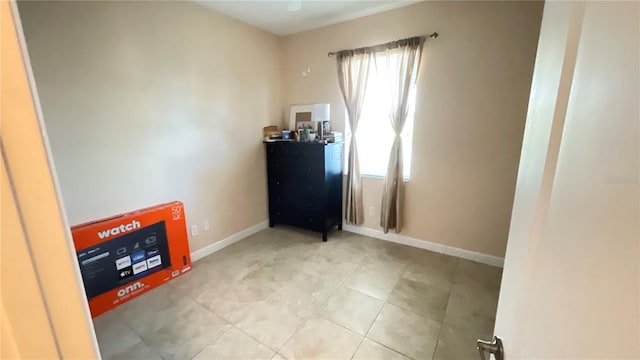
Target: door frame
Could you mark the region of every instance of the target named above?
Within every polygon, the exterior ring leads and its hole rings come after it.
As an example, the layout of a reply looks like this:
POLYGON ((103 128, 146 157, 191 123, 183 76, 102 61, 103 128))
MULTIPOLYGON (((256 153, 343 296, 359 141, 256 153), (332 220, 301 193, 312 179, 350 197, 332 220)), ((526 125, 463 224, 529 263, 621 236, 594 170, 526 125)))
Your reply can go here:
MULTIPOLYGON (((6 344, 16 356, 23 357, 29 353, 27 337, 34 337, 35 328, 32 332, 22 331, 15 324, 24 314, 35 310, 45 310, 58 358, 100 358, 99 350, 70 231, 62 200, 45 126, 16 1, 0 1, 0 22, 2 27, 1 68, 2 89, 0 93, 2 124, 0 131, 0 144, 7 180, 13 200, 28 254, 26 261, 30 261, 37 284, 42 301, 41 309, 25 307, 19 309, 3 307, 2 327, 4 331, 3 340, 10 340, 11 344, 6 344)), ((18 298, 25 295, 3 290, 2 302, 18 298)), ((3 238, 1 243, 18 241, 14 238, 3 238)), ((11 269, 2 267, 2 272, 6 275, 11 269)), ((21 282, 30 280, 20 277, 21 282)))

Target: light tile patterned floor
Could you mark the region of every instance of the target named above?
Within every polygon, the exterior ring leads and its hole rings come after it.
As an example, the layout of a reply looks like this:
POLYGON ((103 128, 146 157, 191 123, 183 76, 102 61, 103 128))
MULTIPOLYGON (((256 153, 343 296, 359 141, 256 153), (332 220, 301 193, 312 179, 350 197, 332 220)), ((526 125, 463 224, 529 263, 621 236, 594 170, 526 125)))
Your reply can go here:
POLYGON ((346 232, 331 232, 328 243, 323 243, 319 234, 287 227, 277 227, 262 231, 195 263, 191 272, 124 305, 95 319, 95 326, 102 354, 105 359, 379 359, 478 359, 474 344, 477 338, 491 339, 501 276, 501 269, 346 232))

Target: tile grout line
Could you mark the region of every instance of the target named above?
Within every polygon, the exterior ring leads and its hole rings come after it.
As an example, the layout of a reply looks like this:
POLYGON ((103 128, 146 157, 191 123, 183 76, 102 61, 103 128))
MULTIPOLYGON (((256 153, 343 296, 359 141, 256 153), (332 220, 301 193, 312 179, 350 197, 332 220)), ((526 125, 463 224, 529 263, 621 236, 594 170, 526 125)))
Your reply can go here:
MULTIPOLYGON (((136 331, 126 320, 122 320, 119 315, 118 317, 125 325, 126 326, 140 338, 141 342, 145 343, 152 351, 154 354, 158 355, 161 359, 166 360, 167 360, 156 348, 151 346, 144 338, 141 334, 136 331)), ((125 350, 125 351, 131 348, 137 344, 134 345, 126 349, 125 350)))
POLYGON ((408 358, 406 359, 414 360, 414 358, 397 350, 390 347, 379 342, 374 340, 367 337, 366 339, 379 345, 385 348, 386 349, 398 354, 402 356, 408 358))
MULTIPOLYGON (((383 301, 383 305, 377 315, 375 320, 372 323, 367 331, 367 332, 363 339, 365 338, 378 344, 388 349, 408 358, 413 359, 414 358, 400 351, 380 343, 368 337, 369 334, 375 323, 379 318, 382 312, 386 305, 396 306, 401 309, 408 311, 421 317, 429 318, 425 316, 419 314, 413 311, 405 309, 399 306, 389 303, 389 297, 393 291, 397 286, 400 280, 402 279, 408 268, 408 265, 404 265, 404 269, 396 281, 391 291, 383 301)), ((434 353, 435 355, 435 348, 434 353)))
POLYGON ((203 352, 210 346, 216 344, 219 339, 230 331, 233 326, 232 324, 231 326, 220 335, 210 344, 205 346, 202 350, 198 351, 195 355, 190 358, 192 360, 194 359, 203 352))
POLYGON ((278 352, 271 347, 266 344, 265 344, 258 339, 248 333, 242 329, 232 324, 232 328, 234 328, 238 330, 249 337, 254 340, 261 345, 264 346, 270 350, 274 352, 274 355, 278 353, 278 352))
MULTIPOLYGON (((351 330, 324 317, 318 314, 318 310, 342 287, 346 288, 343 284, 347 280, 343 278, 331 295, 326 298, 320 305, 318 305, 312 314, 320 318, 324 319, 349 331, 360 336, 360 335, 351 330)), ((287 340, 276 352, 276 354, 280 354, 280 356, 284 357, 280 352, 284 347, 299 331, 310 318, 306 318, 301 324, 287 340)), ((347 279, 351 277, 369 255, 367 254, 357 265, 353 271, 348 275, 347 279)), ((355 355, 356 352, 360 345, 358 345, 351 358, 355 355)), ((325 281, 329 281, 327 280, 323 279, 325 281)))
POLYGON ((359 348, 362 342, 365 337, 361 335, 353 330, 346 327, 331 320, 321 316, 318 316, 319 319, 324 320, 343 329, 360 337, 361 337, 360 343, 358 345, 355 349, 353 354, 352 354, 350 358, 351 360, 359 348))
MULTIPOLYGON (((300 329, 308 320, 308 318, 302 321, 296 328, 290 337, 277 349, 275 349, 268 345, 263 343, 259 340, 247 333, 243 330, 232 324, 232 326, 236 328, 244 333, 248 336, 255 340, 260 344, 275 352, 273 356, 279 355, 283 357, 280 353, 280 351, 297 333, 300 329)), ((276 264, 275 258, 270 260, 270 261, 254 271, 255 272, 269 265, 276 264)), ((272 294, 268 298, 280 303, 290 305, 285 301, 281 301, 274 297, 276 294, 272 294)), ((283 289, 285 286, 281 285, 276 287, 278 289, 274 289, 274 293, 283 289)), ((298 273, 313 277, 312 275, 299 271, 298 273)), ((317 309, 316 308, 312 314, 314 316, 317 309)), ((320 278, 320 280, 327 281, 327 280, 320 278)), ((304 260, 309 259, 306 256, 304 260)), ((339 286, 335 289, 339 288, 339 286)))
MULTIPOLYGON (((222 336, 232 329, 232 327, 236 329, 257 342, 259 344, 274 352, 274 356, 280 352, 277 350, 259 340, 248 333, 234 324, 219 316, 212 311, 207 307, 197 301, 193 298, 190 299, 197 304, 204 308, 215 316, 219 317, 230 325, 230 328, 228 329, 213 342, 215 343, 222 336)), ((227 289, 233 285, 238 283, 246 279, 249 275, 259 271, 269 265, 277 264, 274 258, 278 255, 274 253, 274 257, 247 274, 240 278, 232 281, 232 283, 227 289)), ((264 300, 266 301, 273 298, 273 294, 268 296, 268 299, 264 300)), ((277 290, 274 290, 274 292, 281 289, 280 285, 277 290)), ((201 352, 205 350, 203 349, 201 352)))
POLYGON ((229 328, 225 330, 222 334, 218 335, 213 341, 204 347, 204 348, 191 358, 192 359, 194 358, 203 351, 209 346, 214 344, 225 334, 234 326, 230 323, 221 317, 217 315, 210 310, 206 307, 200 304, 194 300, 190 298, 189 300, 197 306, 203 309, 208 312, 215 317, 221 320, 225 323, 230 326, 229 328))
MULTIPOLYGON (((376 318, 367 331, 366 335, 363 338, 358 348, 361 346, 365 338, 389 350, 411 359, 412 357, 378 342, 368 337, 370 330, 378 319, 385 305, 395 306, 403 310, 424 318, 433 320, 430 316, 424 315, 389 302, 389 295, 383 301, 368 294, 363 293, 359 290, 350 288, 343 284, 341 286, 347 289, 369 297, 376 300, 383 302, 383 305, 376 318)), ((458 270, 460 259, 456 259, 456 266, 451 279, 448 284, 447 305, 445 308, 443 317, 441 321, 438 321, 439 325, 439 331, 436 340, 436 345, 434 346, 433 355, 435 358, 435 353, 445 319, 446 311, 448 307, 451 293, 451 289, 453 285, 455 276, 458 270)), ((398 282, 401 280, 408 270, 409 267, 403 263, 404 269, 394 285, 393 290, 397 287, 398 282)), ((360 263, 360 265, 366 260, 366 256, 360 263)), ((368 254, 367 257, 372 256, 368 254)))
POLYGON ((318 311, 328 302, 330 298, 334 296, 342 286, 343 285, 338 284, 338 285, 328 297, 321 303, 317 306, 313 314, 316 315, 317 315, 318 311))
MULTIPOLYGON (((251 335, 241 328, 235 325, 236 324, 231 324, 231 326, 237 329, 248 336, 256 341, 260 344, 266 347, 272 351, 274 351, 274 354, 279 354, 279 350, 289 341, 291 337, 285 342, 283 344, 279 349, 276 349, 264 343, 260 340, 251 335)), ((282 289, 282 286, 278 286, 276 291, 274 289, 274 293, 267 296, 268 297, 264 300, 260 300, 265 302, 270 301, 274 301, 281 304, 291 305, 285 302, 282 302, 275 297, 275 292, 282 289)), ((294 331, 294 335, 297 332, 298 328, 294 331)))
POLYGON ((451 290, 456 276, 459 269, 460 259, 456 260, 456 264, 451 281, 449 284, 449 289, 447 299, 447 304, 444 311, 443 318, 438 331, 438 335, 436 340, 436 344, 434 346, 432 358, 433 359, 435 360, 436 354, 437 349, 440 342, 440 337, 442 333, 442 329, 444 325, 446 319, 447 309, 448 309, 451 297, 451 290))
POLYGON ((299 331, 306 323, 309 319, 310 318, 306 318, 297 326, 292 334, 280 347, 276 352, 276 353, 280 354, 280 352, 286 345, 299 331))
MULTIPOLYGON (((274 352, 274 357, 276 353, 279 354, 278 350, 277 350, 251 335, 241 328, 232 323, 228 322, 232 328, 235 328, 265 347, 274 352)), ((279 285, 273 290, 273 294, 268 295, 265 300, 260 300, 266 302, 272 300, 281 303, 275 296, 275 292, 280 290, 285 286, 279 285)), ((250 274, 255 272, 264 267, 271 264, 275 264, 275 261, 272 259, 267 263, 263 265, 259 268, 251 272, 250 274)), ((248 274, 242 278, 237 281, 245 280, 248 274)), ((281 302, 285 304, 287 302, 281 302)))
MULTIPOLYGON (((299 331, 310 319, 311 317, 315 316, 320 317, 324 319, 324 317, 319 316, 317 313, 320 308, 327 302, 329 298, 335 294, 342 285, 336 284, 338 285, 334 291, 320 304, 316 306, 310 316, 304 319, 299 326, 295 329, 293 333, 283 344, 275 353, 280 354, 280 352, 284 347, 299 331)), ((326 282, 333 283, 321 278, 317 278, 326 282)), ((313 276, 308 274, 304 273, 304 275, 313 276)), ((276 301, 281 302, 277 298, 276 301)), ((291 305, 293 304, 288 304, 291 305)), ((297 305, 292 305, 295 306, 297 305)))
MULTIPOLYGON (((388 298, 388 296, 384 299, 380 299, 373 296, 369 294, 367 294, 358 289, 349 287, 349 286, 344 284, 344 280, 341 286, 345 288, 359 293, 360 294, 364 295, 376 300, 386 302, 386 298, 388 298)), ((350 274, 349 278, 355 274, 355 270, 361 266, 364 261, 372 255, 367 254, 363 260, 359 263, 357 268, 350 274)), ((394 288, 396 287, 397 281, 396 282, 393 287, 394 288)), ((406 269, 402 271, 401 277, 404 272, 406 269)))
POLYGON ((341 281, 340 285, 343 286, 346 281, 352 277, 364 262, 369 256, 368 252, 363 258, 363 259, 358 262, 356 267, 341 281))
MULTIPOLYGON (((274 352, 274 356, 279 353, 279 348, 277 350, 261 341, 248 333, 244 330, 234 324, 222 319, 231 325, 231 328, 229 329, 234 328, 240 331, 244 334, 254 340, 259 344, 264 346, 270 350, 274 352)), ((241 278, 233 282, 239 282, 246 279, 245 278, 249 275, 260 270, 268 265, 276 264, 275 258, 270 260, 253 271, 241 278)), ((274 294, 270 294, 264 301, 275 300, 273 301, 281 302, 276 299, 274 294)), ((284 287, 280 284, 275 290, 274 288, 274 293, 277 291, 282 289, 284 287)), ((216 316, 220 317, 217 315, 207 308, 211 312, 216 316)), ((288 342, 291 337, 286 341, 288 342)), ((294 333, 297 332, 298 328, 294 333)), ((282 345, 286 344, 286 342, 282 345)))
MULTIPOLYGON (((404 268, 397 280, 395 282, 390 293, 386 296, 384 300, 376 298, 368 294, 363 293, 359 290, 350 288, 345 286, 348 289, 369 297, 378 301, 382 301, 382 305, 379 310, 375 318, 365 333, 351 358, 352 360, 355 355, 361 346, 365 339, 372 341, 390 350, 407 357, 411 359, 412 358, 402 353, 387 346, 378 343, 368 337, 369 333, 378 319, 384 308, 388 303, 389 296, 393 291, 402 277, 408 269, 408 266, 403 264, 404 268)), ((360 263, 358 267, 364 263, 366 259, 372 256, 368 254, 360 263)), ((354 271, 351 275, 356 272, 354 271)))
MULTIPOLYGON (((123 318, 123 315, 119 313, 124 308, 117 308, 110 310, 115 312, 114 316, 117 320, 121 322, 134 333, 140 338, 141 342, 145 344, 149 349, 151 349, 154 354, 158 355, 161 359, 166 360, 158 350, 150 344, 148 342, 136 329, 131 326, 127 320, 123 318)), ((124 351, 128 350, 139 343, 136 344, 124 350, 124 351)), ((95 327, 95 322, 94 325, 95 327)))
MULTIPOLYGON (((358 292, 360 291, 353 290, 342 285, 340 285, 334 291, 331 296, 328 297, 322 304, 318 306, 316 312, 313 314, 320 318, 340 327, 356 335, 361 337, 360 342, 354 351, 350 359, 352 359, 366 337, 367 330, 364 336, 351 329, 330 319, 318 314, 318 310, 341 288, 351 291, 357 292, 357 293, 371 298, 377 301, 382 301, 383 305, 378 312, 376 319, 381 310, 385 303, 380 299, 374 298, 369 295, 358 292)), ((369 330, 375 321, 375 320, 369 325, 369 330)))
MULTIPOLYGON (((413 358, 401 352, 386 345, 380 343, 368 337, 369 333, 373 327, 373 326, 380 316, 381 313, 384 308, 388 303, 384 301, 382 306, 379 311, 376 317, 369 327, 369 328, 366 333, 362 340, 361 344, 359 345, 360 347, 365 338, 366 339, 376 343, 377 344, 383 347, 401 355, 413 360, 413 358)), ((392 305, 394 304, 389 304, 392 305)))
MULTIPOLYGON (((361 338, 359 343, 354 352, 351 356, 350 359, 353 359, 356 354, 362 345, 363 342, 366 337, 366 332, 365 335, 361 338)), ((373 321, 372 323, 371 325, 373 325, 373 321)), ((370 328, 372 326, 368 327, 370 328)), ((375 323, 375 318, 374 321, 375 323)), ((367 331, 368 333, 368 330, 367 331)))
MULTIPOLYGON (((367 294, 364 294, 358 291, 349 288, 344 285, 347 280, 350 279, 369 256, 368 253, 363 259, 358 262, 356 267, 344 278, 343 278, 338 286, 334 291, 318 308, 319 309, 328 302, 329 299, 334 295, 342 288, 348 290, 353 291, 376 300, 381 301, 378 299, 374 298, 367 294)), ((373 324, 373 321, 369 328, 365 334, 365 335, 361 335, 343 325, 336 323, 336 322, 321 315, 318 315, 329 322, 343 328, 361 337, 360 342, 349 359, 353 359, 363 342, 365 338, 366 334, 373 324)), ((381 310, 377 311, 379 315, 381 310)))
MULTIPOLYGON (((385 300, 381 300, 379 299, 377 300, 384 301, 385 305, 390 305, 412 313, 421 317, 429 319, 438 322, 429 316, 418 313, 416 311, 409 309, 405 308, 405 307, 388 302, 389 298, 388 295, 385 300)), ((448 303, 450 295, 451 288, 454 282, 453 283, 453 279, 449 284, 448 286, 448 290, 447 305, 445 308, 445 313, 448 306, 448 303)), ((422 282, 418 281, 417 281, 405 279, 405 280, 420 283, 422 282)), ((444 317, 443 315, 443 320, 439 322, 444 322, 444 317)), ((401 277, 398 281, 402 279, 401 277)), ((394 288, 395 290, 395 286, 394 284, 394 288)), ((404 276, 404 271, 403 274, 404 276)))

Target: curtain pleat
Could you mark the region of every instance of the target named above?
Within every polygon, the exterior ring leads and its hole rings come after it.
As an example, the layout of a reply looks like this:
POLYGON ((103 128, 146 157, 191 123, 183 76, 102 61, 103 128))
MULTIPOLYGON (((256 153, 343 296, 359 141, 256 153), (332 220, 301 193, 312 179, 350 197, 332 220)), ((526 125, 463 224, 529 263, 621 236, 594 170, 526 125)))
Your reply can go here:
POLYGON ((403 40, 387 51, 377 52, 375 56, 376 67, 380 70, 384 67, 384 73, 389 76, 385 79, 389 94, 391 109, 389 116, 391 125, 394 132, 394 140, 391 148, 387 170, 383 185, 380 225, 383 229, 384 233, 388 233, 389 229, 394 229, 396 233, 400 232, 402 227, 403 209, 403 148, 401 135, 409 110, 409 105, 410 94, 414 91, 420 63, 424 38, 417 37, 403 40))
POLYGON ((371 63, 373 55, 371 51, 343 51, 337 54, 337 66, 339 85, 347 111, 348 120, 351 130, 351 134, 348 158, 348 169, 346 191, 345 220, 349 224, 361 224, 363 220, 362 188, 357 149, 356 131, 362 108, 371 63))

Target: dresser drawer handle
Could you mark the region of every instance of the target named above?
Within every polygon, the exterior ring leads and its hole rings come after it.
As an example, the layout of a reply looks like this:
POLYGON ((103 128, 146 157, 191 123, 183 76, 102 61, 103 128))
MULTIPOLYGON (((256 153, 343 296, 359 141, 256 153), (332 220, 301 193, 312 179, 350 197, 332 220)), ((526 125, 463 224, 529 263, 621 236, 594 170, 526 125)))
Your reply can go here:
POLYGON ((308 190, 312 190, 312 187, 310 186, 308 186, 308 190))
POLYGON ((278 181, 276 181, 276 184, 279 185, 281 183, 278 181))
POLYGON ((312 171, 312 167, 309 167, 308 170, 311 171, 312 171))
POLYGON ((278 196, 277 199, 278 201, 282 199, 278 196))
POLYGON ((313 219, 309 219, 309 222, 312 223, 313 221, 313 219))

